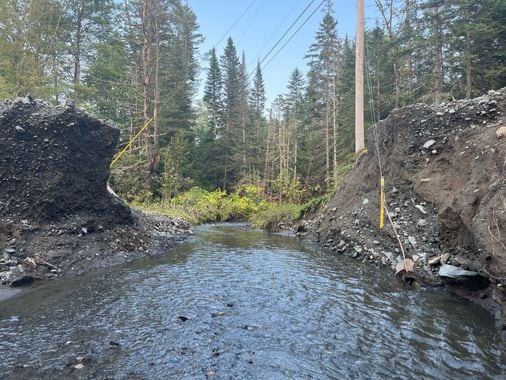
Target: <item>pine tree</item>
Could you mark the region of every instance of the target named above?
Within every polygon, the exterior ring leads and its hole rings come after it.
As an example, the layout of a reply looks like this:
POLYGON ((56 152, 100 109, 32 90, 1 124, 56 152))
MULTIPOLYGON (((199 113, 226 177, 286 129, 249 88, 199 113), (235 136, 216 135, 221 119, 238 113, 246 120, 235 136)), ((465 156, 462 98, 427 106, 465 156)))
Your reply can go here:
POLYGON ((341 127, 339 146, 341 160, 346 160, 349 155, 355 153, 354 140, 354 134, 355 116, 354 112, 355 98, 355 50, 354 43, 345 37, 342 46, 342 55, 340 67, 340 79, 338 83, 337 94, 338 92, 340 109, 338 120, 341 127))
POLYGON ((213 48, 209 53, 209 64, 203 97, 203 100, 211 116, 209 120, 214 130, 214 137, 218 138, 218 131, 220 130, 222 121, 222 111, 223 107, 222 100, 222 81, 220 68, 216 54, 216 50, 213 48))
POLYGON ((446 3, 451 15, 449 26, 449 48, 453 53, 449 57, 450 74, 452 78, 451 92, 454 97, 469 97, 485 92, 490 89, 503 87, 506 83, 506 41, 506 6, 502 1, 488 0, 479 2, 468 0, 451 0, 446 3))
POLYGON ((243 52, 240 66, 239 79, 239 104, 241 137, 237 160, 239 162, 241 177, 245 178, 249 170, 251 161, 251 153, 249 147, 251 143, 251 129, 249 125, 249 114, 248 91, 249 93, 248 84, 248 77, 247 73, 245 53, 243 52))
MULTIPOLYGON (((336 123, 337 117, 333 117, 337 112, 336 92, 339 61, 339 42, 337 34, 337 22, 332 14, 332 5, 329 0, 327 10, 315 38, 315 42, 311 45, 307 56, 310 60, 309 84, 308 88, 316 92, 309 97, 309 101, 314 101, 315 96, 320 99, 322 108, 318 117, 317 125, 321 126, 324 139, 324 153, 325 182, 328 189, 331 185, 332 180, 331 173, 331 145, 336 146, 330 130, 335 131, 333 135, 337 135, 337 127, 336 123)), ((332 173, 336 173, 336 164, 334 159, 332 173)), ((316 103, 311 107, 317 107, 316 103)))
POLYGON ((305 87, 303 75, 299 69, 295 68, 291 74, 287 88, 288 91, 285 98, 287 110, 287 123, 288 123, 293 146, 293 159, 292 166, 293 178, 295 181, 298 177, 298 161, 299 147, 301 144, 301 139, 300 126, 303 120, 304 100, 304 87, 305 87))
POLYGON ((89 58, 95 55, 93 46, 102 41, 106 41, 109 37, 111 27, 112 13, 114 6, 113 0, 105 0, 101 1, 91 0, 70 0, 67 5, 67 16, 65 21, 69 23, 70 35, 70 39, 69 48, 73 63, 73 77, 72 82, 74 86, 74 96, 75 100, 79 100, 79 86, 81 81, 83 62, 85 66, 89 58))
POLYGON ((250 132, 251 160, 252 160, 251 165, 250 176, 253 180, 258 178, 263 167, 263 150, 266 136, 265 125, 265 115, 264 117, 266 99, 264 82, 262 73, 260 63, 257 64, 253 81, 253 86, 250 92, 249 101, 250 116, 252 127, 250 132))
POLYGON ((223 189, 231 189, 238 176, 238 164, 236 160, 236 153, 240 138, 240 127, 241 123, 240 114, 241 84, 240 77, 241 67, 233 40, 229 38, 223 54, 220 58, 223 84, 223 97, 224 107, 225 129, 221 140, 223 151, 223 173, 221 185, 223 189))

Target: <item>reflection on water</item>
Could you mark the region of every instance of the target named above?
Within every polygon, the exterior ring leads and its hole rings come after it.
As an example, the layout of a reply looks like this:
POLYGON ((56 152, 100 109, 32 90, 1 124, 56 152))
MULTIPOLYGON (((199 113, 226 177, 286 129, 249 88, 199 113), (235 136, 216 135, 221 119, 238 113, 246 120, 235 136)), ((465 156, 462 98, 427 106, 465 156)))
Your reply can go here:
POLYGON ((294 238, 241 228, 233 225, 202 226, 195 239, 159 260, 150 260, 73 279, 46 284, 25 295, 0 304, 0 377, 15 378, 39 377, 44 378, 161 378, 204 378, 213 371, 217 378, 291 379, 296 378, 498 378, 506 373, 505 355, 491 316, 478 307, 456 301, 438 292, 401 290, 389 273, 359 265, 341 256, 334 256, 305 248, 294 238), (77 355, 85 357, 83 369, 74 369, 77 355))

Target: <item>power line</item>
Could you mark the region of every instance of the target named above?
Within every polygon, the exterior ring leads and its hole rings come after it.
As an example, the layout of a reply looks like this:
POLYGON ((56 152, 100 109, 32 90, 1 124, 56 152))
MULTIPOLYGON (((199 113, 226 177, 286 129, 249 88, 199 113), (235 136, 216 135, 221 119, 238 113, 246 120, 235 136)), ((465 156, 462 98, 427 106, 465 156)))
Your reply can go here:
POLYGON ((299 15, 297 18, 289 27, 285 32, 278 40, 274 45, 259 63, 261 65, 284 38, 296 24, 300 19, 307 11, 316 0, 311 0, 311 1, 299 15))
POLYGON ((326 0, 322 0, 320 3, 306 19, 299 27, 290 37, 277 51, 271 58, 263 67, 264 70, 280 52, 293 38, 302 28, 311 18, 320 8, 326 0))
POLYGON ((213 47, 215 47, 221 43, 221 42, 229 33, 242 18, 247 12, 255 2, 257 0, 252 0, 247 7, 241 14, 234 22, 231 26, 223 35, 219 40, 213 47))
POLYGON ((259 12, 262 7, 262 6, 265 1, 266 0, 262 0, 256 10, 246 27, 237 43, 238 44, 240 44, 242 40, 248 31, 259 12))
MULTIPOLYGON (((289 38, 275 53, 266 64, 262 66, 262 69, 265 69, 272 61, 294 37, 306 24, 311 18, 320 8, 326 0, 322 0, 319 4, 304 21, 292 34, 289 38)), ((310 3, 299 16, 268 53, 259 63, 261 65, 269 55, 274 49, 288 33, 291 29, 304 14, 307 10, 316 0, 312 0, 310 3)), ((248 76, 246 82, 246 86, 250 85, 255 69, 248 76)))
POLYGON ((267 46, 278 32, 301 2, 301 0, 299 0, 292 8, 285 18, 283 20, 278 26, 268 39, 262 46, 258 52, 254 59, 249 62, 249 66, 250 66, 256 61, 257 61, 265 47, 267 46))

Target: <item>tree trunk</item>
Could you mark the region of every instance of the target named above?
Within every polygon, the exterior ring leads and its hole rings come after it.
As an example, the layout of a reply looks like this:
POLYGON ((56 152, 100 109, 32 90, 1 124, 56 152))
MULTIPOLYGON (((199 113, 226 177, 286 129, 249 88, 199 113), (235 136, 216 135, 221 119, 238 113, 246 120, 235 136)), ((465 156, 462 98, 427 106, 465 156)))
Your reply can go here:
POLYGON ((267 185, 270 180, 270 172, 269 168, 270 160, 270 147, 272 136, 272 110, 271 110, 268 124, 267 137, 265 154, 264 171, 263 181, 264 194, 267 190, 267 185))
POLYGON ((412 96, 413 86, 413 60, 412 56, 413 56, 412 50, 411 19, 411 4, 410 0, 405 0, 405 26, 407 30, 411 33, 406 37, 407 39, 407 43, 406 41, 408 53, 406 58, 407 62, 408 73, 407 84, 409 95, 412 96))
POLYGON ((443 51, 443 41, 441 27, 441 20, 439 14, 439 7, 435 7, 432 20, 433 26, 433 30, 435 37, 435 46, 434 69, 434 101, 439 104, 442 100, 443 86, 443 51))
POLYGON ((297 169, 298 149, 298 122, 297 117, 295 117, 294 124, 294 161, 293 178, 294 182, 297 178, 297 169))
MULTIPOLYGON (((150 44, 151 14, 149 4, 149 0, 144 0, 143 3, 142 20, 143 42, 141 53, 142 71, 143 105, 143 115, 144 125, 148 122, 149 118, 150 108, 149 87, 150 83, 150 71, 149 69, 151 56, 150 55, 150 44)), ((153 150, 150 133, 150 129, 148 126, 145 131, 145 138, 147 162, 146 184, 148 188, 151 188, 152 182, 153 158, 153 150)))
MULTIPOLYGON (((399 108, 400 104, 400 71, 398 66, 396 62, 394 62, 393 65, 394 74, 395 88, 395 108, 399 108)), ((396 55, 395 50, 394 48, 394 55, 396 55)))
MULTIPOLYGON (((74 48, 74 72, 73 85, 80 85, 81 65, 81 55, 82 33, 82 9, 79 9, 77 18, 76 23, 76 38, 74 48)), ((74 94, 75 97, 75 91, 74 94)))
POLYGON ((333 185, 336 186, 337 184, 337 126, 338 128, 337 121, 337 110, 336 87, 336 78, 334 75, 333 80, 333 185))
MULTIPOLYGON (((330 180, 330 120, 329 101, 328 98, 326 102, 325 117, 325 156, 326 154, 325 169, 326 176, 325 178, 327 189, 329 188, 330 180)), ((328 93, 327 91, 327 95, 328 97, 328 93)))
POLYGON ((242 105, 242 145, 243 155, 242 160, 243 158, 243 166, 242 164, 243 175, 246 174, 247 170, 247 154, 246 133, 246 102, 243 98, 242 105))
POLYGON ((160 90, 160 63, 161 59, 160 42, 160 31, 159 18, 161 11, 158 0, 156 2, 156 6, 154 18, 155 47, 155 54, 154 91, 153 127, 154 130, 153 135, 153 166, 152 170, 155 171, 158 169, 160 162, 160 154, 159 131, 159 112, 160 90))
POLYGON ((470 99, 472 94, 472 73, 471 50, 471 33, 470 31, 466 31, 466 62, 465 66, 466 78, 466 93, 465 97, 466 99, 470 99))

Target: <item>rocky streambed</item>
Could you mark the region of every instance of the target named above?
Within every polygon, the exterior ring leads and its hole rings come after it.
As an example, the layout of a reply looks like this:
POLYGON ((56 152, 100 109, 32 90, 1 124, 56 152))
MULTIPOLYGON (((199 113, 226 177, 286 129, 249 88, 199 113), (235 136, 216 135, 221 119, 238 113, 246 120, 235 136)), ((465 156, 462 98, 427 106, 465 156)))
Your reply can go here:
POLYGON ((471 100, 455 101, 431 106, 419 104, 393 111, 390 116, 368 131, 367 150, 322 213, 314 216, 298 226, 298 233, 317 242, 325 249, 335 254, 345 254, 365 263, 395 268, 404 259, 396 234, 397 230, 405 255, 414 265, 414 271, 407 279, 416 283, 446 286, 452 292, 482 304, 496 314, 500 329, 506 330, 506 146, 504 119, 506 88, 471 100), (384 230, 379 230, 380 188, 380 171, 385 176, 385 201, 392 224, 387 221, 384 230))
POLYGON ((413 378, 461 379, 466 378, 501 378, 506 370, 505 354, 492 317, 480 307, 453 299, 443 292, 422 289, 408 292, 387 270, 359 264, 344 255, 329 255, 317 247, 312 248, 291 237, 228 224, 198 226, 195 235, 163 257, 140 261, 80 276, 38 285, 23 295, 0 304, 0 379, 204 379, 209 378, 258 379, 413 378))

